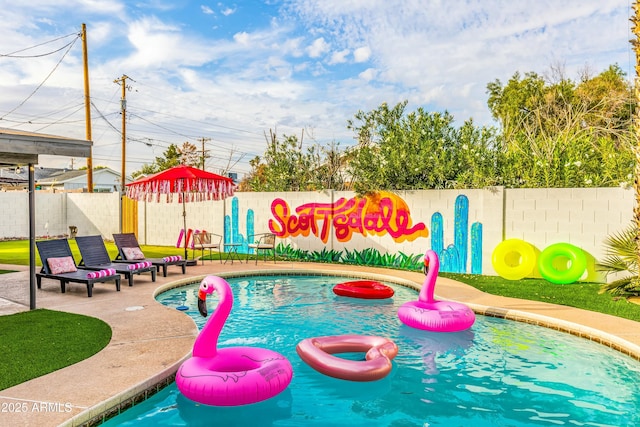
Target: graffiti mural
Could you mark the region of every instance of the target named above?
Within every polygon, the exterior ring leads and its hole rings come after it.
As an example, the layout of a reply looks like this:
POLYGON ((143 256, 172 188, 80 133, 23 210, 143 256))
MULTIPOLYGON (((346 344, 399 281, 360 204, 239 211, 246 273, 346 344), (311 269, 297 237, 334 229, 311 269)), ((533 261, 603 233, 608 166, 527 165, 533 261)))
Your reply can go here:
POLYGON ((414 225, 406 201, 394 194, 386 192, 381 192, 372 196, 345 198, 341 198, 332 203, 307 203, 292 209, 286 201, 280 198, 274 199, 271 205, 271 211, 274 218, 269 220, 269 229, 280 238, 302 236, 307 237, 311 235, 318 237, 322 242, 327 243, 330 236, 330 229, 334 230, 335 238, 341 242, 349 242, 354 234, 378 236, 389 235, 397 242, 412 241, 420 237, 428 237, 428 231, 426 225, 421 222, 414 225))

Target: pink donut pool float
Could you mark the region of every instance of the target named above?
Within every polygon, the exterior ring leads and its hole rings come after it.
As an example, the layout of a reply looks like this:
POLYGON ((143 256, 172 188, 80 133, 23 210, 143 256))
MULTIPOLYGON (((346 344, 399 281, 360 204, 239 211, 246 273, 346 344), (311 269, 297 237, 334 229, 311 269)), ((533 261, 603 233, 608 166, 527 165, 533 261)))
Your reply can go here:
POLYGON ((203 316, 207 317, 206 296, 217 290, 220 297, 219 304, 195 340, 192 356, 183 363, 176 374, 176 385, 184 396, 199 403, 215 406, 236 406, 259 402, 275 396, 287 388, 292 378, 292 365, 283 355, 267 349, 250 347, 217 348, 218 337, 231 310, 233 302, 233 295, 229 284, 222 278, 215 276, 207 276, 200 284, 198 296, 198 309, 203 316))
POLYGON ((309 338, 302 341, 297 345, 296 350, 301 359, 317 371, 331 377, 353 381, 373 381, 381 379, 388 375, 392 368, 392 359, 398 354, 398 347, 394 342, 386 338, 377 336, 349 335, 340 335, 309 338), (333 354, 359 352, 365 353, 365 360, 360 361, 343 359, 333 354))
POLYGON ((405 324, 411 327, 424 330, 440 332, 456 332, 470 328, 475 321, 475 314, 467 305, 455 302, 434 299, 435 284, 439 270, 439 260, 436 253, 432 250, 428 250, 425 255, 425 262, 426 276, 417 301, 411 301, 403 304, 398 311, 398 317, 405 324))

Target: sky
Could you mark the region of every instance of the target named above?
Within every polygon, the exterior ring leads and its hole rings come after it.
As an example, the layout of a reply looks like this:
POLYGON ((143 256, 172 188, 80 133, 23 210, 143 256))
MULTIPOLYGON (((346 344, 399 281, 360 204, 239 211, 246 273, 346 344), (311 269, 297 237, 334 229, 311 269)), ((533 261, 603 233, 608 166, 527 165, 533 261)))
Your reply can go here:
MULTIPOLYGON (((516 73, 534 72, 551 79, 553 69, 562 70, 565 76, 577 81, 585 71, 595 76, 615 63, 633 79, 635 59, 631 46, 631 0, 265 0, 210 1, 172 0, 31 0, 23 2, 0 0, 0 127, 86 139, 85 98, 81 28, 86 24, 93 164, 122 171, 122 124, 121 101, 124 80, 126 152, 124 164, 128 175, 162 156, 170 144, 191 143, 207 152, 206 170, 218 173, 235 172, 241 180, 251 169, 249 161, 264 154, 268 135, 296 135, 305 147, 316 145, 344 149, 355 144, 355 135, 346 124, 360 111, 373 111, 385 102, 391 106, 407 100, 407 111, 450 112, 458 126, 471 118, 477 126, 497 126, 487 106, 487 84, 499 80, 504 84, 516 73)), ((41 156, 39 166, 80 168, 87 165, 87 159, 41 156)))

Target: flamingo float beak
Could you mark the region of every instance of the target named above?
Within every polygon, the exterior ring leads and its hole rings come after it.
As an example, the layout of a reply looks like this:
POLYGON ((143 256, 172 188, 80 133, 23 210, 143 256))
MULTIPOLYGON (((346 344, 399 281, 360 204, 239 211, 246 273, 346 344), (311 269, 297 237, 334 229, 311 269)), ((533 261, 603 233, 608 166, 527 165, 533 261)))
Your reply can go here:
POLYGON ((423 270, 424 274, 427 274, 429 270, 429 259, 425 257, 424 259, 424 263, 423 270))
POLYGON ((197 303, 199 312, 203 317, 207 317, 208 313, 206 303, 206 299, 207 295, 203 290, 199 290, 198 295, 198 301, 197 303))

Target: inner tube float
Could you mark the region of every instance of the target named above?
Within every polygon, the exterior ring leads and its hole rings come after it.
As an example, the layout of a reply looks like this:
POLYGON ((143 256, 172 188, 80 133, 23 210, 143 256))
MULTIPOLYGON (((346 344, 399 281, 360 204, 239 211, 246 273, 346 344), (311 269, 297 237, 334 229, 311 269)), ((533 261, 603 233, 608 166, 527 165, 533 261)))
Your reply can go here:
POLYGON ((233 296, 230 286, 224 279, 216 276, 207 276, 201 282, 198 294, 198 309, 203 316, 207 317, 206 297, 215 291, 219 293, 220 299, 217 307, 195 340, 192 357, 183 362, 176 374, 176 384, 182 394, 193 401, 208 405, 219 406, 236 406, 259 402, 275 396, 287 388, 292 378, 292 366, 284 356, 271 350, 251 347, 234 347, 218 349, 217 342, 221 331, 232 308, 233 296))
POLYGON ((334 286, 333 291, 336 295, 348 297, 370 299, 383 299, 392 297, 394 295, 394 291, 392 288, 377 281, 369 280, 359 280, 357 281, 352 281, 340 283, 334 286))
POLYGON ((513 238, 502 241, 497 245, 492 254, 491 262, 494 269, 498 275, 508 280, 520 280, 533 274, 535 270, 537 259, 536 251, 532 245, 522 240, 513 238))
POLYGON ((309 338, 302 341, 296 346, 296 351, 303 361, 317 371, 328 376, 345 380, 365 382, 379 380, 388 375, 392 368, 392 359, 398 354, 398 348, 394 342, 386 338, 375 336, 351 335, 340 335, 309 338), (365 361, 348 360, 332 355, 350 352, 366 352, 365 361))
POLYGON ((568 284, 578 281, 583 275, 587 267, 587 259, 585 254, 579 247, 566 243, 557 243, 551 245, 544 249, 540 255, 538 262, 538 266, 541 276, 550 282, 556 284, 568 284))
POLYGON ((439 262, 437 254, 432 250, 428 250, 425 255, 425 266, 426 276, 417 301, 411 301, 403 304, 398 311, 398 317, 405 324, 411 327, 424 330, 440 332, 456 332, 470 328, 475 321, 475 313, 465 304, 455 302, 438 300, 434 299, 435 284, 439 270, 439 262))

